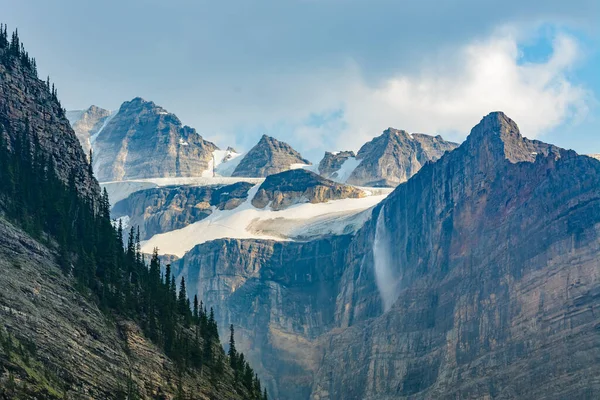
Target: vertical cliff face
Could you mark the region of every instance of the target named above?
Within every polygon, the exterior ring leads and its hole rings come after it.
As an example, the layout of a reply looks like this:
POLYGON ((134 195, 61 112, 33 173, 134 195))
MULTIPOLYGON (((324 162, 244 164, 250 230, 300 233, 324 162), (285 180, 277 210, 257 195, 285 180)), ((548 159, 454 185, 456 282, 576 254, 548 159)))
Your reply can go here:
MULTIPOLYGON (((594 311, 600 303, 600 224, 600 162, 521 137, 515 124, 501 113, 493 113, 482 120, 462 146, 436 163, 426 165, 415 177, 399 187, 386 201, 382 220, 389 234, 388 259, 396 276, 396 300, 389 311, 374 318, 361 319, 326 343, 323 363, 314 381, 312 398, 453 398, 460 397, 541 398, 584 398, 600 391, 600 382, 595 378, 599 365, 593 361, 600 353, 596 329, 600 320, 594 311), (564 363, 551 361, 569 359, 564 363), (347 366, 341 371, 340 362, 347 366)), ((376 224, 372 221, 360 235, 375 237, 376 224)))
POLYGON ((242 335, 239 347, 248 352, 251 360, 270 384, 278 399, 500 398, 591 398, 600 391, 600 342, 598 338, 600 292, 600 161, 522 137, 515 123, 501 113, 491 113, 474 128, 465 143, 436 162, 429 163, 373 210, 372 218, 352 237, 329 237, 315 242, 215 241, 197 247, 178 262, 178 270, 210 304, 227 304, 231 313, 219 316, 221 324, 234 323, 242 335), (253 310, 241 319, 241 310, 253 310))
POLYGON ((182 259, 175 262, 174 267, 180 276, 185 276, 189 292, 198 294, 209 305, 216 305, 216 313, 220 326, 234 324, 236 331, 236 345, 243 350, 267 387, 272 398, 283 399, 301 399, 310 396, 312 377, 317 371, 321 355, 318 350, 317 338, 335 326, 336 296, 344 263, 345 250, 350 240, 349 235, 332 238, 303 243, 227 239, 210 242, 197 246, 182 259))
POLYGON ((51 157, 58 175, 64 182, 68 181, 70 175, 75 172, 74 179, 80 193, 86 196, 94 196, 99 194, 99 186, 88 170, 86 156, 65 115, 64 111, 48 84, 38 79, 37 74, 34 69, 23 63, 19 58, 9 57, 5 54, 10 50, 0 48, 0 122, 3 133, 10 143, 14 143, 17 136, 27 132, 30 138, 37 138, 42 149, 51 157))
POLYGON ((187 177, 202 176, 208 170, 212 175, 213 152, 219 148, 212 143, 205 140, 192 128, 183 125, 177 117, 153 103, 136 97, 131 101, 123 103, 118 112, 107 124, 94 142, 94 170, 99 181, 117 181, 131 179, 158 177, 187 177))

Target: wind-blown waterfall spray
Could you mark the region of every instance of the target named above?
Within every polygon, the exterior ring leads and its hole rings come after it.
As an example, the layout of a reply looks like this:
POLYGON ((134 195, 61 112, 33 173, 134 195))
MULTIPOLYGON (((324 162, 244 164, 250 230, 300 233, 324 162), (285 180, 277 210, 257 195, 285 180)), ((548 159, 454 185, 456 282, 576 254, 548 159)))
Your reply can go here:
POLYGON ((384 312, 389 310, 397 298, 397 277, 393 270, 392 265, 390 243, 390 239, 385 225, 384 210, 385 206, 381 206, 377 220, 373 247, 374 269, 375 273, 376 283, 382 300, 384 312))

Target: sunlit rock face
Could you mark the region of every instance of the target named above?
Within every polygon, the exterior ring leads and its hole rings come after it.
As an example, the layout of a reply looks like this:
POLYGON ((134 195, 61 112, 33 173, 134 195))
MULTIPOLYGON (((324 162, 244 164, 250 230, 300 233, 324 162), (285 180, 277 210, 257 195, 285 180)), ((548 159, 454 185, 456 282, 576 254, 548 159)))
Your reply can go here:
POLYGON ((419 171, 427 162, 439 159, 445 152, 454 150, 458 145, 454 143, 443 140, 441 136, 431 136, 423 134, 411 134, 405 131, 389 128, 379 136, 362 146, 356 156, 356 160, 361 162, 352 172, 346 182, 351 184, 363 186, 395 186, 407 180, 419 171))
POLYGON ((359 198, 367 196, 363 191, 354 187, 333 182, 318 175, 312 172, 301 169, 295 169, 272 175, 266 178, 259 188, 257 193, 252 200, 252 204, 256 207, 261 208, 269 207, 274 210, 280 210, 295 204, 307 202, 314 203, 321 203, 333 200, 337 200, 349 198, 359 198))
POLYGON ((119 110, 104 127, 93 143, 94 157, 94 169, 97 179, 102 182, 161 177, 191 177, 212 174, 213 152, 219 148, 212 143, 205 140, 192 128, 183 125, 177 117, 154 103, 140 98, 136 98, 122 104, 119 110))
POLYGON ((278 242, 254 240, 219 240, 201 244, 175 263, 175 269, 208 304, 227 311, 217 315, 222 327, 232 322, 239 333, 238 347, 246 353, 276 399, 517 398, 593 398, 600 390, 600 342, 598 338, 600 286, 600 161, 522 137, 515 123, 500 112, 485 116, 460 147, 429 163, 372 211, 372 216, 357 233, 305 242, 278 242), (375 274, 380 250, 385 252, 385 267, 396 281, 389 304, 375 274), (384 237, 386 246, 375 244, 384 237))
POLYGON ((263 135, 259 141, 243 158, 232 173, 233 177, 264 177, 298 167, 312 164, 304 158, 288 144, 266 135, 263 135))

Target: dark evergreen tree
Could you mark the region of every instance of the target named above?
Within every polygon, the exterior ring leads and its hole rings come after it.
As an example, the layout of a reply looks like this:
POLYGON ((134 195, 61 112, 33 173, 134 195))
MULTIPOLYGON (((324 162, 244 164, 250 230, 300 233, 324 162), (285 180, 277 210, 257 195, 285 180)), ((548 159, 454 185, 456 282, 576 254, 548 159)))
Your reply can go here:
POLYGON ((235 345, 234 332, 234 327, 232 323, 230 326, 230 334, 229 347, 228 354, 231 367, 235 370, 236 370, 237 364, 237 353, 235 345))
POLYGON ((197 295, 194 295, 193 308, 193 320, 195 324, 198 324, 199 314, 199 307, 197 295))

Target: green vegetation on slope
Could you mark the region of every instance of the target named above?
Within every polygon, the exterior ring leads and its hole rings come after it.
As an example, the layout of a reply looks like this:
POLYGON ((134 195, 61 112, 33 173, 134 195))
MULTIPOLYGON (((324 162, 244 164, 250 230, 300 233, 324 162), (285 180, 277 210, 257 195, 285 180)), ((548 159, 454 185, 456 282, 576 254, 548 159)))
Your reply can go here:
MULTIPOLYGON (((71 170, 68 182, 63 182, 57 175, 54 160, 46 154, 28 120, 23 121, 23 129, 16 129, 5 113, 0 113, 0 214, 49 248, 56 249, 58 261, 65 275, 73 277, 79 291, 95 302, 106 314, 135 321, 147 337, 157 344, 176 365, 180 375, 195 373, 203 374, 214 382, 235 376, 233 384, 242 399, 266 399, 266 392, 261 391, 260 381, 242 355, 226 356, 220 343, 213 310, 208 311, 196 297, 191 308, 183 280, 177 285, 167 264, 165 274, 161 274, 160 262, 155 252, 148 267, 140 250, 139 236, 131 228, 125 249, 122 226, 114 226, 110 219, 109 200, 105 190, 100 198, 82 196, 77 189, 77 175, 90 165, 71 170)), ((8 361, 5 369, 19 369, 39 385, 37 393, 49 398, 59 397, 60 380, 38 365, 30 345, 25 346, 7 332, 2 332, 2 352, 8 361)), ((6 27, 0 25, 0 62, 9 71, 17 65, 37 75, 35 61, 25 51, 16 31, 9 42, 6 27)), ((17 395, 10 379, 0 382, 4 396, 17 395)), ((125 381, 122 396, 135 399, 137 389, 125 381)), ((58 104, 56 90, 48 81, 46 88, 58 104)), ((21 395, 26 396, 30 389, 21 387, 21 395)), ((183 398, 185 390, 181 386, 178 397, 183 398)))

